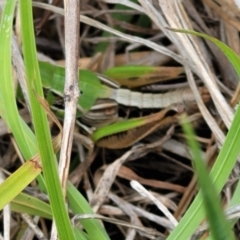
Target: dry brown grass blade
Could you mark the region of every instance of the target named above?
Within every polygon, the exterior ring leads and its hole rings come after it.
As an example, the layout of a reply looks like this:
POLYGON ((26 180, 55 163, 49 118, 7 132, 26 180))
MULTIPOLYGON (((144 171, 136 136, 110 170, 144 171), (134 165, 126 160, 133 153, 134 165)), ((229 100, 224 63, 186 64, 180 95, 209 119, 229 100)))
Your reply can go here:
POLYGON ((88 152, 86 156, 81 158, 82 163, 71 172, 69 176, 69 179, 72 183, 73 184, 77 186, 81 181, 83 176, 87 171, 91 164, 95 158, 96 152, 94 154, 94 145, 93 141, 89 138, 77 132, 78 133, 74 133, 74 141, 76 141, 84 146, 88 149, 88 152))
POLYGON ((159 83, 164 81, 171 80, 178 78, 180 78, 180 74, 184 73, 184 68, 180 67, 168 67, 158 66, 160 67, 155 67, 154 71, 144 74, 140 77, 122 78, 116 78, 116 77, 113 79, 119 82, 121 86, 126 86, 129 88, 134 88, 142 86, 149 85, 155 83, 159 83))
MULTIPOLYGON (((130 219, 131 223, 135 225, 142 226, 144 225, 142 223, 138 216, 131 207, 131 206, 128 205, 127 202, 126 202, 120 198, 119 198, 114 195, 112 195, 112 201, 113 199, 116 201, 114 201, 125 213, 130 219)), ((130 229, 127 231, 126 238, 124 239, 134 240, 136 237, 136 233, 135 229, 130 229)), ((139 234, 141 235, 141 231, 139 234)))
MULTIPOLYGON (((224 7, 224 5, 227 6, 226 5, 223 0, 218 0, 218 5, 215 1, 211 0, 203 0, 209 7, 213 9, 215 13, 216 13, 224 20, 236 28, 239 32, 240 30, 239 20, 238 22, 233 16, 234 11, 235 13, 235 14, 239 16, 239 12, 236 11, 236 5, 234 8, 234 6, 227 10, 227 8, 226 7, 224 8, 220 7, 219 4, 223 4, 222 6, 224 7)), ((231 6, 229 3, 228 6, 231 6)))
MULTIPOLYGON (((132 223, 139 226, 143 226, 140 219, 138 215, 134 210, 130 204, 128 204, 128 202, 115 195, 110 193, 109 196, 110 199, 115 202, 116 205, 120 207, 119 208, 123 210, 127 216, 131 219, 131 223, 132 223)), ((130 231, 130 228, 125 239, 136 239, 136 233, 133 228, 130 231)), ((139 233, 141 235, 142 235, 140 231, 139 233)))
POLYGON ((120 170, 119 168, 118 176, 125 179, 130 180, 135 180, 142 184, 156 188, 166 189, 177 192, 182 193, 184 192, 186 188, 180 185, 175 184, 167 182, 160 181, 151 179, 146 179, 139 176, 133 171, 129 168, 124 166, 121 166, 120 170))
MULTIPOLYGON (((155 222, 155 223, 168 229, 173 229, 173 225, 172 224, 167 218, 158 216, 149 212, 149 211, 143 209, 139 206, 135 206, 127 201, 110 192, 108 196, 111 200, 113 200, 118 206, 120 201, 129 206, 139 217, 143 217, 150 220, 151 221, 155 222)), ((103 209, 107 206, 105 205, 101 207, 100 212, 107 213, 108 209, 103 209)), ((145 197, 144 199, 146 199, 145 197)), ((111 215, 110 213, 109 215, 111 215)))
POLYGON ((172 214, 160 200, 158 199, 149 191, 142 185, 138 182, 134 180, 133 179, 130 183, 131 187, 138 192, 138 193, 147 198, 154 203, 159 210, 171 221, 174 226, 177 226, 178 224, 178 222, 172 214))
POLYGON ((59 150, 61 146, 62 136, 62 126, 58 119, 57 118, 51 110, 47 101, 41 97, 36 95, 37 98, 39 102, 44 109, 51 120, 52 121, 57 125, 60 131, 58 135, 54 137, 52 141, 54 151, 56 154, 59 150))
POLYGON ((157 236, 159 240, 164 240, 163 235, 164 234, 162 234, 156 230, 151 228, 144 227, 132 224, 130 224, 127 222, 111 218, 106 217, 98 214, 80 214, 82 215, 77 215, 71 220, 74 221, 86 219, 91 219, 93 218, 98 219, 112 223, 114 223, 123 226, 129 227, 146 233, 153 236, 151 237, 154 239, 156 239, 156 237, 157 236))
POLYGON ((239 84, 231 100, 231 105, 233 106, 237 106, 235 105, 239 102, 240 96, 240 84, 239 84))
POLYGON ((94 212, 96 213, 104 201, 107 196, 114 181, 121 166, 128 158, 134 151, 135 150, 129 150, 118 159, 114 161, 111 165, 108 166, 98 184, 90 202, 90 204, 94 212))
MULTIPOLYGON (((138 52, 130 52, 128 57, 129 57, 128 61, 126 58, 126 54, 119 54, 115 56, 115 66, 120 66, 128 64, 140 65, 138 64, 146 65, 162 65, 169 61, 171 58, 167 56, 154 51, 142 51, 138 52), (154 60, 154 64, 152 62, 153 58, 154 60)), ((95 61, 95 55, 94 57, 86 58, 82 58, 81 61, 80 69, 89 69, 95 71, 100 72, 99 65, 99 58, 100 57, 96 56, 97 59, 95 61)), ((61 66, 65 66, 65 60, 60 60, 56 62, 61 66)), ((174 48, 173 45, 172 48, 174 48)))

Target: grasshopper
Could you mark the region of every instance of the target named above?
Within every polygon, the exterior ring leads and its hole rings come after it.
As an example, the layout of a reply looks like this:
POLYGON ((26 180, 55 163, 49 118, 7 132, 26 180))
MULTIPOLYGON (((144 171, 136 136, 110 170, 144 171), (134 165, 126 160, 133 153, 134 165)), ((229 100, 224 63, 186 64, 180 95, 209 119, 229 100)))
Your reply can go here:
MULTIPOLYGON (((97 128, 91 136, 92 140, 99 146, 110 148, 125 148, 135 143, 154 131, 159 128, 167 125, 178 122, 177 114, 174 116, 166 116, 170 109, 179 112, 179 106, 184 106, 184 108, 188 108, 195 104, 195 99, 190 87, 161 94, 144 93, 133 91, 129 89, 122 88, 112 80, 102 75, 86 70, 80 70, 80 89, 82 93, 78 103, 79 107, 79 115, 86 124, 97 128), (164 109, 160 112, 143 117, 126 120, 119 120, 118 115, 118 104, 130 107, 136 107, 142 109, 164 109)), ((39 63, 43 86, 49 89, 57 95, 61 96, 64 88, 64 68, 40 61, 39 63)), ((210 99, 207 89, 203 87, 199 89, 205 102, 210 99)))

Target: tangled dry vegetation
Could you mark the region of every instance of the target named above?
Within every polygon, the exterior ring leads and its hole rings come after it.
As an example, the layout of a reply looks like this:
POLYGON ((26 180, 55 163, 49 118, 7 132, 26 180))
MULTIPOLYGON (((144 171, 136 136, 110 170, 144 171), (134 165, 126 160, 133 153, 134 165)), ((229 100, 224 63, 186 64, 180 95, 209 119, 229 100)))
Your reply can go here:
MULTIPOLYGON (((165 93, 170 91, 169 98, 174 94, 176 89, 191 87, 195 101, 186 99, 183 104, 190 117, 196 133, 196 139, 200 143, 203 155, 210 168, 213 164, 233 118, 234 113, 233 109, 239 100, 238 78, 232 66, 221 52, 211 43, 195 37, 169 31, 166 27, 181 29, 192 29, 205 33, 223 41, 228 45, 239 55, 240 51, 239 37, 240 25, 240 11, 233 1, 221 0, 190 0, 178 1, 154 0, 150 1, 146 0, 132 1, 121 1, 127 5, 110 4, 116 1, 93 1, 85 0, 81 2, 80 53, 80 68, 87 69, 100 73, 114 66, 133 65, 141 65, 156 66, 160 69, 154 79, 161 79, 161 82, 133 89, 142 92, 165 93), (194 108, 187 107, 190 101, 194 108)), ((69 179, 81 192, 88 200, 96 213, 109 217, 113 220, 104 224, 111 239, 148 239, 151 235, 144 227, 155 229, 164 236, 174 227, 174 223, 163 215, 150 197, 143 196, 129 185, 130 180, 135 180, 142 184, 146 189, 172 213, 175 218, 179 221, 193 199, 197 191, 196 180, 192 166, 191 157, 181 128, 176 121, 169 120, 165 125, 130 147, 121 149, 111 149, 95 146, 83 131, 76 130, 74 134, 71 168, 69 179), (131 228, 131 225, 143 226, 143 231, 131 228), (126 226, 119 225, 117 220, 125 221, 126 226)), ((52 13, 58 10, 50 7, 51 12, 41 9, 38 3, 34 3, 34 12, 36 32, 36 41, 40 60, 54 61, 61 65, 64 65, 64 20, 62 16, 52 13)), ((11 172, 19 166, 20 160, 16 153, 14 144, 3 130, 1 141, 1 167, 11 172)), ((144 110, 122 106, 118 106, 119 116, 126 118, 145 116, 158 111, 152 109, 144 110)), ((222 195, 223 203, 226 204, 231 197, 234 180, 239 174, 236 168, 222 195)), ((41 219, 42 228, 47 236, 48 223, 41 219)), ((13 229, 18 232, 20 218, 14 215, 16 225, 13 229)), ((26 190, 33 195, 38 194, 33 185, 26 190)), ((62 1, 54 1, 57 7, 62 7, 62 1)), ((120 137, 111 139, 120 145, 120 137)), ((14 33, 18 33, 17 19, 14 33)), ((79 128, 79 118, 75 129, 79 128)), ((170 117, 176 113, 169 113, 170 117)), ((236 224, 236 233, 239 228, 236 224)))

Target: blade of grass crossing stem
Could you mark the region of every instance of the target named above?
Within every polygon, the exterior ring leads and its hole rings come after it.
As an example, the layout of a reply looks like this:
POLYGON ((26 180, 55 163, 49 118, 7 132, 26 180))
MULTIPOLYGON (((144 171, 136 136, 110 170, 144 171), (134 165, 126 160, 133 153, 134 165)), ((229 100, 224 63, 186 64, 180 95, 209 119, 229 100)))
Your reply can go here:
MULTIPOLYGON (((211 178, 218 194, 226 182, 228 177, 232 170, 235 164, 240 152, 239 145, 240 147, 240 108, 238 107, 236 112, 230 129, 227 135, 224 143, 221 149, 213 167, 210 173, 211 178)), ((202 196, 198 194, 195 198, 193 202, 177 226, 169 236, 167 240, 176 240, 174 239, 184 240, 189 238, 198 226, 204 217, 205 214, 203 209, 203 205, 202 196)), ((238 56, 227 46, 216 39, 206 35, 192 31, 184 30, 170 29, 170 30, 178 32, 193 34, 198 36, 205 37, 210 40, 214 42, 223 52, 228 58, 234 67, 239 77, 240 75, 240 60, 238 56)))
POLYGON ((30 0, 19 1, 20 7, 21 29, 22 34, 23 50, 27 81, 28 91, 30 102, 32 117, 42 163, 44 176, 49 197, 52 210, 58 233, 59 239, 75 239, 73 231, 67 211, 65 205, 63 194, 60 185, 60 181, 58 176, 56 159, 54 153, 51 141, 51 137, 46 114, 37 99, 36 95, 43 97, 43 93, 37 59, 33 25, 32 6, 30 0))
POLYGON ((203 204, 205 208, 206 213, 210 229, 213 239, 218 240, 235 240, 229 224, 224 215, 223 210, 221 207, 220 200, 210 177, 208 173, 207 168, 202 157, 200 147, 195 138, 193 130, 190 124, 187 120, 187 116, 183 115, 181 119, 181 123, 187 138, 188 145, 189 145, 191 152, 193 163, 197 177, 198 184, 200 188, 200 192, 203 198, 203 204))

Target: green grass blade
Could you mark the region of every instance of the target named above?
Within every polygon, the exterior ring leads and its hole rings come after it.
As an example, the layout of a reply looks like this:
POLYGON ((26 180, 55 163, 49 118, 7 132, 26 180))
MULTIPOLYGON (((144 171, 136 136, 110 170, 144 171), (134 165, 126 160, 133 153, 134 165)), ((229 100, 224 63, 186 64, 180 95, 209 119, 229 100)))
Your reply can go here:
MULTIPOLYGON (((210 176, 216 189, 217 193, 219 193, 226 182, 229 175, 235 164, 240 152, 239 145, 240 147, 240 109, 239 106, 236 112, 232 123, 223 145, 215 163, 210 173, 210 176)), ((202 198, 200 194, 198 194, 178 225, 170 235, 167 240, 173 240, 177 239, 182 240, 188 239, 196 229, 204 217, 205 213, 203 209, 203 203, 202 198)), ((239 67, 240 62, 239 57, 227 46, 216 39, 204 34, 198 33, 193 31, 183 30, 169 29, 178 32, 193 34, 198 36, 205 37, 210 40, 214 42, 223 52, 228 58, 231 62, 237 72, 238 76, 240 73, 239 67)))
POLYGON ((229 240, 234 239, 234 237, 230 227, 229 223, 226 219, 221 206, 220 199, 218 196, 214 186, 211 179, 208 174, 207 170, 207 166, 206 166, 202 157, 201 150, 199 145, 195 139, 194 133, 192 128, 189 122, 187 122, 187 117, 183 115, 182 121, 182 125, 185 133, 187 137, 187 141, 190 148, 192 154, 193 164, 195 167, 195 172, 197 176, 198 184, 200 188, 200 193, 203 198, 203 204, 205 208, 208 221, 211 232, 213 239, 218 240, 224 240, 228 239, 229 240))
MULTIPOLYGON (((12 25, 13 13, 15 1, 6 1, 2 16, 0 28, 0 68, 1 76, 0 81, 1 85, 0 94, 0 114, 8 126, 12 133, 25 160, 30 159, 38 153, 38 149, 36 139, 32 131, 31 130, 19 115, 16 103, 15 97, 15 93, 13 83, 11 61, 11 49, 12 25)), ((32 172, 26 172, 27 178, 21 179, 21 185, 25 184, 25 188, 37 175, 39 173, 35 171, 36 176, 34 177, 32 172)), ((11 200, 11 197, 15 196, 23 190, 20 188, 16 188, 10 192, 10 191, 5 194, 1 194, 7 199, 11 200)), ((16 179, 15 185, 18 185, 20 179, 16 179)), ((43 184, 42 178, 38 177, 38 178, 43 184)), ((12 179, 14 179, 14 172, 11 176, 12 179)), ((5 186, 6 187, 5 183, 3 183, 5 186)), ((24 169, 20 170, 23 171, 24 169)))
POLYGON ((20 150, 25 157, 31 157, 30 152, 31 152, 30 147, 27 143, 26 138, 26 133, 23 124, 23 122, 19 115, 16 103, 15 98, 14 88, 12 75, 11 56, 11 48, 12 26, 13 16, 15 4, 15 1, 7 0, 3 11, 0 28, 0 48, 1 52, 0 57, 0 67, 1 77, 0 81, 1 85, 0 98, 0 112, 1 116, 5 121, 13 133, 18 145, 20 150))
POLYGON ((26 73, 28 91, 30 102, 32 117, 42 163, 44 176, 49 197, 51 206, 59 237, 59 239, 75 239, 73 231, 65 205, 63 194, 61 188, 57 170, 57 165, 51 141, 51 137, 46 114, 37 99, 36 95, 43 97, 43 93, 39 69, 37 59, 34 34, 32 12, 31 0, 20 1, 20 8, 21 26, 23 45, 23 50, 26 73))
POLYGON ((29 214, 30 215, 38 216, 49 219, 52 219, 52 214, 50 205, 32 196, 22 193, 20 193, 16 198, 15 197, 11 203, 11 210, 16 212, 25 213, 29 214))
MULTIPOLYGON (((89 213, 89 214, 93 213, 93 211, 83 196, 76 189, 69 181, 67 191, 67 199, 68 197, 70 207, 74 213, 75 214, 80 214, 89 213)), ((89 236, 89 239, 93 240, 97 239, 98 240, 108 240, 110 239, 103 228, 98 220, 94 219, 86 219, 80 221, 86 230, 89 236)))
POLYGON ((14 174, 7 178, 0 186, 0 191, 1 195, 0 202, 0 209, 1 209, 15 197, 26 187, 26 183, 28 183, 32 182, 41 171, 41 168, 35 166, 35 165, 36 164, 31 161, 29 161, 24 164, 16 171, 15 170, 14 174), (11 189, 11 191, 8 190, 11 189))
MULTIPOLYGON (((0 114, 12 132, 20 150, 23 155, 25 159, 29 159, 37 153, 36 141, 34 135, 30 129, 22 119, 19 114, 16 103, 15 96, 12 74, 11 59, 11 49, 12 27, 13 18, 15 3, 15 1, 7 0, 2 15, 0 27, 0 68, 1 76, 0 81, 1 85, 0 94, 0 114)), ((24 171, 27 177, 23 176, 19 185, 19 178, 15 177, 15 173, 11 175, 11 179, 3 183, 0 188, 6 190, 6 193, 0 192, 3 197, 1 206, 5 205, 9 201, 14 197, 36 177, 39 173, 39 171, 35 171, 31 172, 31 168, 27 168, 26 166, 23 166, 19 172, 17 172, 17 175, 24 171), (12 184, 14 189, 8 188, 12 184), (30 172, 27 172, 27 169, 29 169, 30 172), (11 189, 11 192, 8 190, 11 189)))
MULTIPOLYGON (((216 189, 217 193, 219 193, 226 182, 228 177, 236 162, 236 160, 239 155, 240 149, 239 150, 240 142, 240 124, 239 126, 240 118, 240 108, 238 108, 233 121, 230 129, 227 135, 225 142, 211 171, 210 176, 216 189)), ((191 236, 198 226, 204 217, 205 213, 203 206, 202 195, 198 194, 189 208, 181 220, 178 225, 173 231, 168 238, 168 240, 172 240, 177 239, 182 240, 187 239, 191 236)))
POLYGON ((83 235, 80 230, 76 227, 74 227, 74 230, 75 238, 79 240, 89 240, 89 238, 88 237, 83 235))

